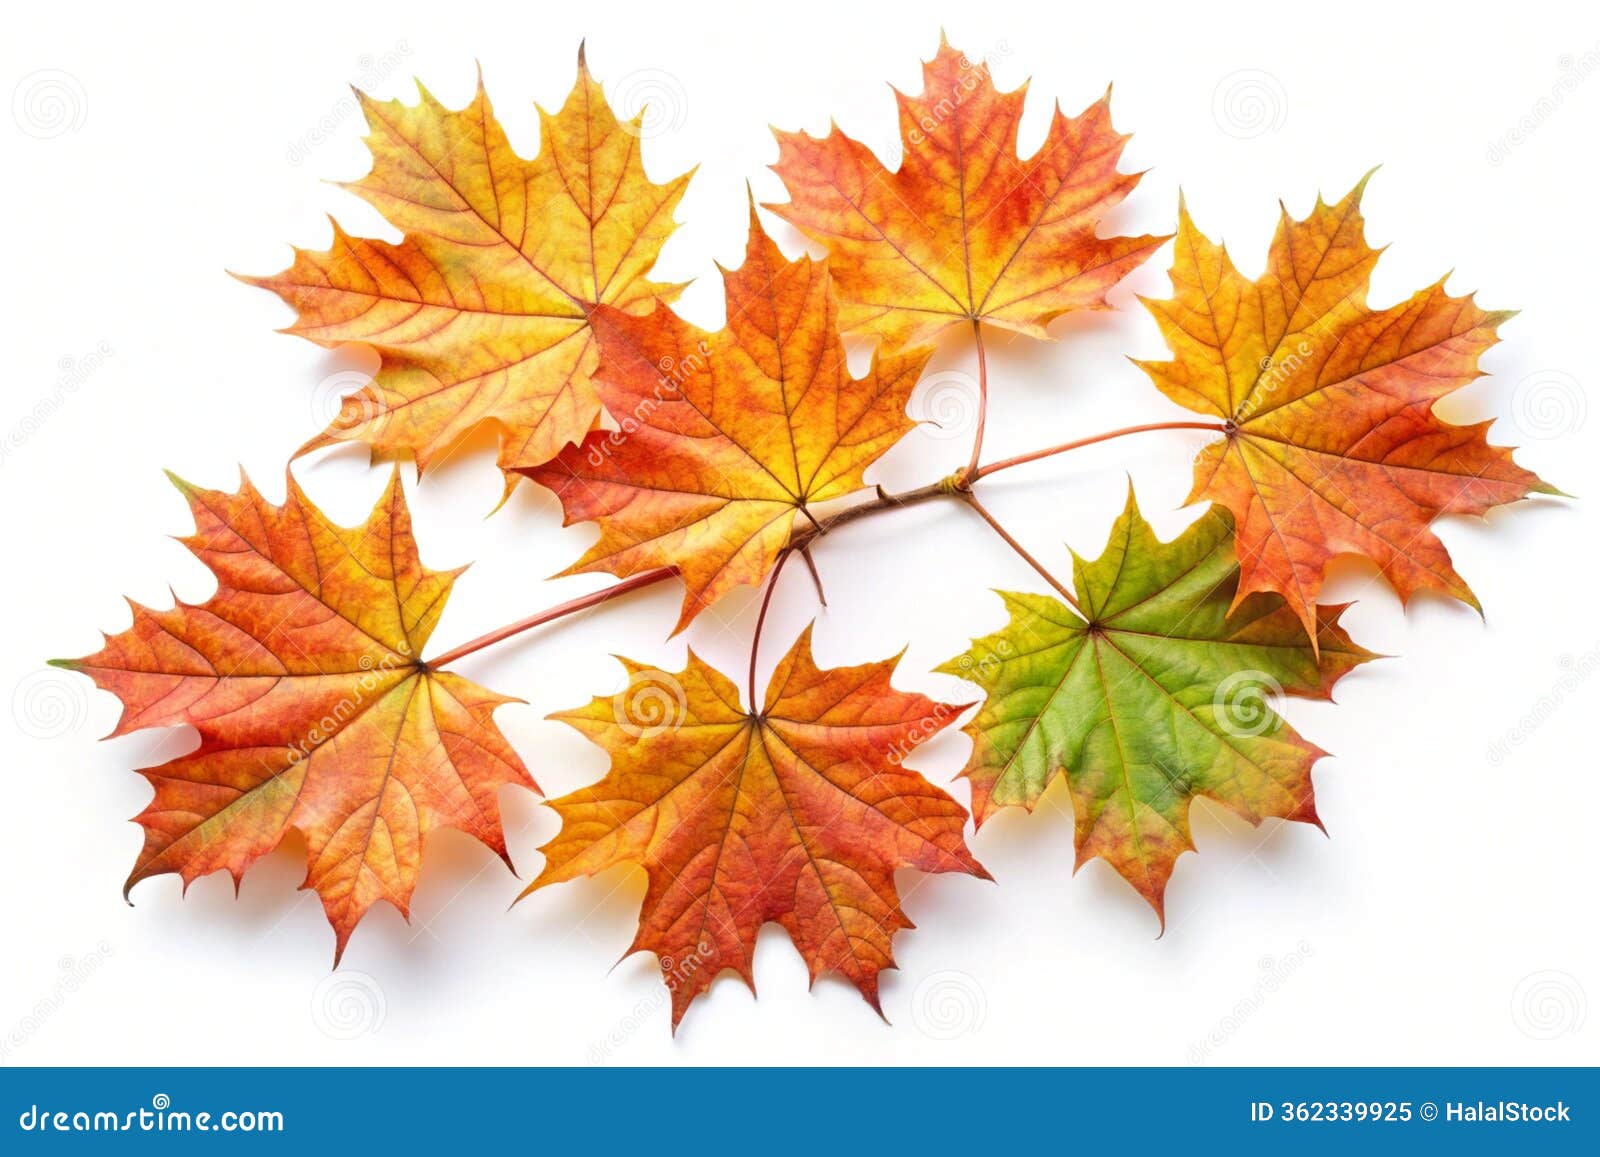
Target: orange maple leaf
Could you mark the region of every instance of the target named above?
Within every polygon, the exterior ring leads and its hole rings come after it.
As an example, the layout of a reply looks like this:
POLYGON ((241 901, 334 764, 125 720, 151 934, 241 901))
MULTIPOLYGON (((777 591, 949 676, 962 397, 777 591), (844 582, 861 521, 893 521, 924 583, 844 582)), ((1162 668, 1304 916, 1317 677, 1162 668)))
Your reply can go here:
POLYGON ((851 980, 879 1013, 878 976, 893 965, 891 937, 912 924, 901 910, 895 871, 958 872, 989 878, 963 842, 966 811, 946 793, 902 766, 903 758, 965 710, 892 688, 893 660, 825 670, 814 665, 808 628, 774 670, 760 715, 744 710, 734 683, 690 652, 686 670, 673 676, 624 659, 630 679, 625 691, 556 715, 611 753, 612 771, 596 785, 550 801, 563 820, 560 834, 543 848, 548 863, 526 892, 626 864, 643 867, 649 880, 633 951, 656 952, 671 994, 673 1026, 723 969, 733 969, 754 990, 752 965, 757 933, 770 920, 785 927, 814 979, 830 971, 851 980))
POLYGON ((1111 128, 1108 94, 1074 119, 1055 109, 1048 135, 1040 150, 1025 160, 1016 154, 1026 86, 1005 94, 995 89, 987 64, 955 51, 941 36, 940 49, 924 67, 924 91, 917 98, 896 92, 905 160, 890 172, 865 145, 832 128, 826 138, 776 131, 781 156, 775 167, 792 201, 766 206, 827 249, 841 299, 843 326, 879 335, 892 345, 928 341, 952 323, 978 320, 1043 339, 1049 321, 1069 311, 1106 308, 1105 292, 1165 242, 1163 237, 1097 236, 1099 221, 1137 185, 1140 176, 1116 169, 1127 137, 1111 128))
POLYGON ((507 859, 496 792, 508 783, 538 789, 491 719, 494 709, 510 700, 448 672, 430 670, 420 656, 460 571, 434 572, 421 565, 397 474, 363 527, 338 527, 310 502, 290 476, 285 505, 272 506, 244 479, 237 493, 204 490, 174 479, 193 509, 197 531, 182 541, 215 572, 220 588, 209 601, 160 611, 133 604, 134 624, 93 656, 57 664, 86 673, 125 704, 115 736, 141 728, 191 724, 201 735, 196 751, 142 772, 156 792, 139 819, 146 842, 126 886, 168 871, 190 881, 226 869, 238 884, 247 868, 297 828, 309 843, 306 887, 317 890, 336 933, 336 962, 360 918, 380 899, 407 915, 427 837, 444 826, 466 831, 507 859))
POLYGON ((493 114, 480 77, 475 99, 461 111, 447 110, 422 87, 418 106, 358 95, 369 123, 373 169, 352 187, 406 234, 400 245, 348 236, 334 223, 334 246, 327 252, 298 251, 292 268, 274 276, 243 279, 278 293, 300 316, 288 330, 329 348, 352 341, 372 346, 382 358, 376 379, 345 400, 340 415, 305 450, 341 442, 366 442, 379 457, 410 452, 421 470, 485 422, 499 427, 501 468, 541 464, 594 427, 601 407, 590 380, 596 358, 588 317, 598 304, 631 311, 677 297, 682 285, 654 283, 644 278, 674 226, 671 216, 689 180, 688 173, 658 186, 647 177, 640 155, 640 118, 619 123, 588 71, 580 48, 577 83, 558 114, 540 111, 542 151, 533 162, 517 156, 493 114))
POLYGON ((723 270, 728 320, 724 330, 708 334, 663 306, 642 317, 601 307, 591 319, 602 350, 595 381, 620 430, 596 432, 543 467, 524 472, 559 495, 567 522, 597 520, 601 537, 567 573, 602 571, 622 577, 661 567, 676 567, 686 584, 686 597, 676 630, 681 630, 705 607, 736 586, 760 582, 789 542, 795 520, 805 508, 861 489, 864 470, 915 424, 905 413, 906 402, 932 351, 922 348, 880 354, 862 379, 852 378, 836 326, 837 307, 826 267, 805 258, 789 263, 763 231, 752 206, 746 259, 737 271, 723 270))
POLYGON ((1201 235, 1182 205, 1172 275, 1174 298, 1147 302, 1175 356, 1168 362, 1139 362, 1168 397, 1192 410, 1225 418, 1227 433, 1198 457, 1190 501, 1215 500, 1234 513, 1241 573, 1234 606, 1258 590, 1280 592, 1316 642, 1317 599, 1328 563, 1342 553, 1372 558, 1404 602, 1417 590, 1434 589, 1479 606, 1430 526, 1441 513, 1479 513, 1534 492, 1559 493, 1513 462, 1511 452, 1487 443, 1488 422, 1460 427, 1440 419, 1432 410, 1438 399, 1479 377, 1478 356, 1495 343, 1497 326, 1513 314, 1480 310, 1471 297, 1451 297, 1439 282, 1384 310, 1368 308, 1365 292, 1379 252, 1366 245, 1359 206, 1367 177, 1334 206, 1319 200, 1307 219, 1295 222, 1283 211, 1264 275, 1252 282, 1237 271, 1224 248, 1201 235))

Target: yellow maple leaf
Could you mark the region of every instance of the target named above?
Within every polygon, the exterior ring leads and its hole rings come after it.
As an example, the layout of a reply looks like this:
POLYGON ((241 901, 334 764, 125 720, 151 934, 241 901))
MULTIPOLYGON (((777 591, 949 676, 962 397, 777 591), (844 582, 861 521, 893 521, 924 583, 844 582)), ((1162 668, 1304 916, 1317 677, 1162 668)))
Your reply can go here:
POLYGON ((349 236, 335 224, 334 245, 326 252, 297 251, 292 267, 274 276, 243 279, 278 293, 300 316, 288 330, 328 347, 356 341, 374 348, 382 360, 374 381, 345 399, 339 416, 302 451, 346 441, 365 442, 377 457, 411 453, 422 470, 485 422, 499 427, 499 463, 504 470, 541 464, 594 428, 601 409, 591 378, 597 359, 589 317, 598 304, 635 312, 677 297, 682 285, 654 283, 645 277, 674 226, 672 215, 691 174, 657 185, 647 177, 640 154, 640 118, 619 123, 588 71, 580 48, 577 82, 559 113, 540 112, 542 152, 531 162, 514 153, 481 85, 465 109, 449 111, 422 87, 419 105, 359 96, 368 121, 373 170, 352 187, 406 235, 400 244, 349 236))

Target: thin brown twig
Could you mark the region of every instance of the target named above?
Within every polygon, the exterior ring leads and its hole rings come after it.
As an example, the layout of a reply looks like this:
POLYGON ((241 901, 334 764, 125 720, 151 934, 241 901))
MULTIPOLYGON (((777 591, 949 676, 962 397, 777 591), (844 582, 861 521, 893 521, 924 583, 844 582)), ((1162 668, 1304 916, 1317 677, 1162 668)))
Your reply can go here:
POLYGON ((944 479, 900 494, 890 494, 879 488, 874 498, 824 517, 817 526, 800 531, 791 538, 790 546, 798 550, 840 526, 883 510, 919 504, 928 500, 950 495, 951 487, 944 479))
POLYGON ((973 317, 972 325, 979 370, 979 402, 976 426, 970 458, 962 479, 969 484, 980 476, 980 459, 986 424, 987 402, 987 376, 986 353, 979 319, 973 317))
POLYGON ((969 489, 960 493, 965 503, 979 515, 1014 552, 1026 562, 1081 615, 1088 618, 1076 596, 1047 569, 1008 532, 1001 525, 969 489))
POLYGON ((771 601, 784 565, 794 550, 790 548, 783 551, 779 556, 768 578, 752 637, 750 652, 748 678, 748 701, 750 713, 754 715, 761 714, 757 707, 756 686, 757 660, 762 631, 771 601))
MULTIPOLYGON (((427 662, 430 668, 439 668, 486 647, 545 624, 605 603, 612 599, 676 576, 677 568, 663 567, 627 578, 608 588, 572 599, 477 637, 427 662)), ((936 483, 899 495, 891 495, 880 490, 874 499, 846 509, 822 520, 813 520, 813 525, 794 535, 787 550, 806 550, 810 544, 835 527, 883 510, 919 503, 951 493, 945 483, 936 483)))
POLYGON ((820 605, 825 608, 828 604, 820 574, 808 544, 798 548, 803 560, 806 564, 814 585, 820 605))
POLYGON ((475 638, 427 662, 429 668, 438 668, 512 636, 555 620, 602 604, 620 596, 674 576, 678 572, 670 567, 645 572, 623 580, 610 587, 573 599, 475 638))
MULTIPOLYGON (((810 569, 822 604, 827 606, 817 569, 808 549, 812 543, 837 527, 888 509, 914 505, 940 497, 960 497, 983 517, 998 534, 1076 608, 1076 598, 995 522, 970 491, 971 482, 1006 469, 1129 434, 1159 430, 1196 429, 1226 432, 1224 424, 1209 422, 1164 422, 1131 426, 974 467, 958 475, 899 494, 889 494, 879 488, 874 498, 821 518, 802 508, 811 525, 794 534, 785 552, 800 551, 810 569)), ((605 603, 620 596, 675 576, 676 568, 665 567, 629 577, 608 588, 572 599, 473 639, 427 662, 430 668, 438 668, 528 630, 605 603)), ((980 391, 986 394, 986 372, 979 334, 980 391)), ((982 438, 983 416, 981 410, 975 452, 982 438)))
POLYGON ((1212 422, 1178 421, 1154 423, 1131 426, 1004 459, 978 467, 971 475, 971 481, 1017 466, 1126 435, 1150 431, 1184 429, 1198 429, 1226 433, 1228 428, 1224 424, 1212 422))

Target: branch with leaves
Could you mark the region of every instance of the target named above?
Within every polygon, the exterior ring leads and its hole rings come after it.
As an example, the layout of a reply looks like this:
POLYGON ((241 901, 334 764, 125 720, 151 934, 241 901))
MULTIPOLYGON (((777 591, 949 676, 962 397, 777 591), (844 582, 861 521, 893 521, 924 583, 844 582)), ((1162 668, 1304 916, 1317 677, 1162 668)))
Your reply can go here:
POLYGON ((134 610, 134 624, 91 657, 70 662, 124 702, 119 730, 192 724, 199 749, 143 773, 155 788, 130 886, 156 873, 241 875, 294 829, 306 836, 308 872, 343 950, 358 921, 379 900, 406 912, 431 832, 453 826, 507 856, 496 793, 507 784, 538 788, 492 719, 505 699, 445 669, 485 648, 671 579, 685 591, 673 634, 736 588, 763 586, 743 689, 693 654, 678 674, 628 662, 625 689, 559 716, 612 755, 603 781, 550 803, 563 822, 529 891, 629 863, 649 877, 635 949, 657 953, 678 1019, 725 968, 750 981, 755 936, 766 921, 783 924, 813 973, 843 974, 874 1004, 904 916, 894 880, 899 868, 987 876, 966 843, 966 809, 903 762, 918 745, 966 715, 974 824, 1011 805, 1031 809, 1057 777, 1071 790, 1079 862, 1101 857, 1161 914, 1166 884, 1189 839, 1189 804, 1204 795, 1245 819, 1317 822, 1310 772, 1322 752, 1275 714, 1278 695, 1327 697, 1340 677, 1371 658, 1318 600, 1329 560, 1346 552, 1370 558, 1401 597, 1434 590, 1477 605, 1430 526, 1552 490, 1474 427, 1444 422, 1433 403, 1472 380, 1503 319, 1435 285, 1383 310, 1365 304, 1377 252, 1365 243, 1358 187, 1299 221, 1283 215, 1262 277, 1246 279, 1180 208, 1175 236, 1100 236, 1102 218, 1134 189, 1105 98, 1074 118, 1055 110, 1044 145, 1026 160, 1015 150, 1023 93, 996 91, 985 66, 941 43, 918 96, 898 96, 906 159, 893 171, 846 135, 777 134, 787 202, 764 206, 827 251, 827 262, 784 257, 752 205, 745 261, 723 274, 728 321, 710 333, 669 309, 681 287, 647 280, 688 179, 651 182, 641 161, 638 122, 617 121, 580 55, 578 84, 559 113, 542 113, 539 157, 513 153, 481 87, 466 109, 363 99, 374 167, 355 187, 404 234, 397 244, 345 235, 271 277, 249 278, 295 307, 293 332, 329 347, 358 342, 378 352, 377 374, 304 449, 354 440, 427 467, 480 425, 496 427, 507 490, 532 479, 600 537, 565 573, 608 573, 617 582, 423 659, 456 574, 422 566, 397 475, 363 527, 333 525, 289 479, 286 503, 180 484, 197 521, 188 545, 216 573, 219 591, 204 604, 134 610), (798 555, 825 606, 814 550, 838 526, 931 500, 966 508, 1037 573, 1051 594, 1005 593, 1009 623, 939 668, 982 691, 981 704, 943 704, 892 687, 895 660, 824 670, 812 658, 809 628, 758 687, 758 648, 780 572, 798 555), (1171 239, 1173 298, 1148 302, 1173 358, 1141 365, 1162 393, 1201 418, 1136 425, 984 463, 989 329, 1042 338, 1055 317, 1107 307, 1106 292, 1171 239), (1196 459, 1192 498, 1210 511, 1171 543, 1154 536, 1131 493, 1102 556, 1057 576, 997 521, 979 495, 991 475, 1122 436, 1176 429, 1217 434, 1196 459), (941 333, 970 331, 978 364, 978 420, 965 467, 900 495, 866 486, 865 471, 914 426, 906 407, 941 333), (844 337, 877 341, 865 374, 848 369, 844 337))

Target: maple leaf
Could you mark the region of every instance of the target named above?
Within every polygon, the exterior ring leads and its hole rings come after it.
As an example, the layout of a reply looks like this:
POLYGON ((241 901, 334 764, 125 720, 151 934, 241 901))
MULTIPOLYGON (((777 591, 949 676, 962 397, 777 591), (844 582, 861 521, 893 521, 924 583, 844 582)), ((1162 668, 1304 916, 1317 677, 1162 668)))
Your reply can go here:
POLYGON ((1559 493, 1513 463, 1510 451, 1487 443, 1488 422, 1457 427, 1434 414, 1434 402, 1478 377, 1478 359, 1510 312, 1485 312, 1469 297, 1451 297, 1439 282, 1388 308, 1373 310, 1365 303, 1369 279, 1380 253, 1366 245, 1359 206, 1365 178, 1335 206, 1321 200, 1302 222, 1282 213, 1263 277, 1251 282, 1236 270, 1224 247, 1207 240, 1181 205, 1170 301, 1147 301, 1175 357, 1169 362, 1139 362, 1168 397, 1189 409, 1225 418, 1228 432, 1198 457, 1190 501, 1215 500, 1235 513, 1242 574, 1237 600, 1259 591, 1277 591, 1311 631, 1326 565, 1342 552, 1370 557, 1404 602, 1417 590, 1439 590, 1478 607, 1430 525, 1442 513, 1481 513, 1534 492, 1559 493))
POLYGON ((967 728, 975 745, 968 767, 975 821, 980 825, 1003 806, 1032 809, 1058 774, 1066 777, 1075 810, 1078 867, 1098 855, 1116 869, 1164 917, 1163 894, 1177 857, 1193 847, 1187 817, 1192 799, 1206 795, 1256 825, 1268 815, 1317 824, 1310 771, 1324 752, 1303 739, 1273 711, 1267 700, 1278 692, 1326 699, 1345 672, 1375 656, 1352 642, 1338 623, 1344 607, 1318 607, 1319 655, 1308 641, 1294 612, 1275 595, 1257 595, 1229 616, 1239 572, 1231 544, 1232 519, 1216 507, 1171 543, 1160 543, 1138 509, 1130 487, 1127 506, 1113 527, 1106 550, 1092 563, 1075 556, 1075 584, 1085 619, 1052 596, 1001 592, 1011 617, 1003 630, 976 640, 967 652, 937 669, 983 686, 988 698, 967 728))
POLYGON ((613 767, 600 783, 549 802, 563 819, 560 834, 543 848, 548 863, 527 891, 627 864, 643 867, 649 879, 638 934, 630 950, 656 952, 671 993, 673 1027, 722 970, 733 969, 754 990, 752 964, 757 932, 769 920, 785 927, 813 978, 832 972, 848 978, 879 1013, 878 975, 893 964, 891 936, 912 924, 902 911, 893 873, 902 868, 987 876, 963 842, 966 812, 954 799, 902 764, 904 757, 965 710, 892 688, 893 661, 821 670, 813 663, 809 627, 775 669, 759 716, 742 709, 736 686, 690 651, 686 670, 671 676, 625 659, 630 684, 622 693, 558 715, 611 754, 613 767))
POLYGON ((677 629, 682 630, 699 611, 738 585, 759 583, 788 544, 796 518, 808 507, 861 489, 864 470, 915 424, 905 413, 907 400, 932 351, 922 348, 879 354, 863 378, 852 378, 836 326, 837 307, 826 267, 807 258, 789 263, 763 231, 752 204, 746 258, 736 271, 723 270, 728 324, 715 334, 700 330, 663 306, 641 317, 601 307, 591 319, 602 353, 595 381, 620 430, 596 432, 543 467, 522 471, 559 495, 567 521, 596 520, 600 539, 565 574, 599 570, 622 577, 661 567, 677 568, 687 590, 677 629))
POLYGON ((274 507, 244 478, 236 494, 202 489, 173 478, 193 510, 197 531, 182 541, 217 575, 218 592, 206 602, 156 610, 133 604, 133 625, 94 655, 57 664, 87 674, 125 704, 115 735, 149 727, 193 724, 201 738, 197 750, 142 772, 156 792, 139 819, 146 841, 125 887, 160 873, 178 873, 186 886, 200 876, 226 869, 238 884, 247 868, 297 828, 309 844, 305 887, 317 890, 336 933, 336 962, 357 922, 376 901, 385 899, 406 915, 428 836, 444 826, 466 831, 507 860, 496 792, 506 784, 537 787, 492 720, 494 708, 511 701, 446 671, 430 670, 420 656, 460 571, 432 572, 419 559, 397 473, 363 527, 345 528, 328 521, 289 476, 286 502, 274 507))
POLYGON ((648 179, 640 155, 640 119, 619 123, 588 71, 580 48, 577 83, 557 115, 540 110, 542 150, 533 162, 517 156, 492 111, 480 77, 474 101, 460 111, 447 110, 422 87, 418 106, 358 95, 370 128, 373 170, 352 187, 406 235, 399 245, 348 236, 334 223, 334 245, 328 252, 297 251, 293 266, 278 275, 242 279, 274 291, 299 312, 291 331, 329 348, 351 341, 373 346, 382 359, 375 380, 345 400, 340 415, 305 450, 347 441, 365 441, 381 457, 410 451, 421 470, 485 422, 499 427, 501 468, 541 464, 594 428, 601 407, 590 380, 597 359, 588 317, 599 303, 630 311, 675 298, 683 287, 645 279, 673 225, 672 216, 690 175, 658 185, 648 179))
POLYGON ((792 200, 766 206, 826 248, 841 298, 843 326, 881 336, 892 346, 930 340, 949 325, 972 319, 1043 339, 1048 322, 1069 311, 1106 308, 1105 292, 1167 240, 1162 237, 1097 236, 1098 223, 1140 180, 1116 169, 1127 138, 1111 128, 1108 94, 1074 119, 1055 109, 1045 144, 1028 159, 1016 154, 1026 86, 1005 94, 996 90, 985 61, 972 61, 941 38, 940 50, 924 67, 924 91, 917 98, 896 92, 905 160, 890 172, 865 145, 832 128, 826 138, 776 131, 781 156, 775 168, 792 200))

